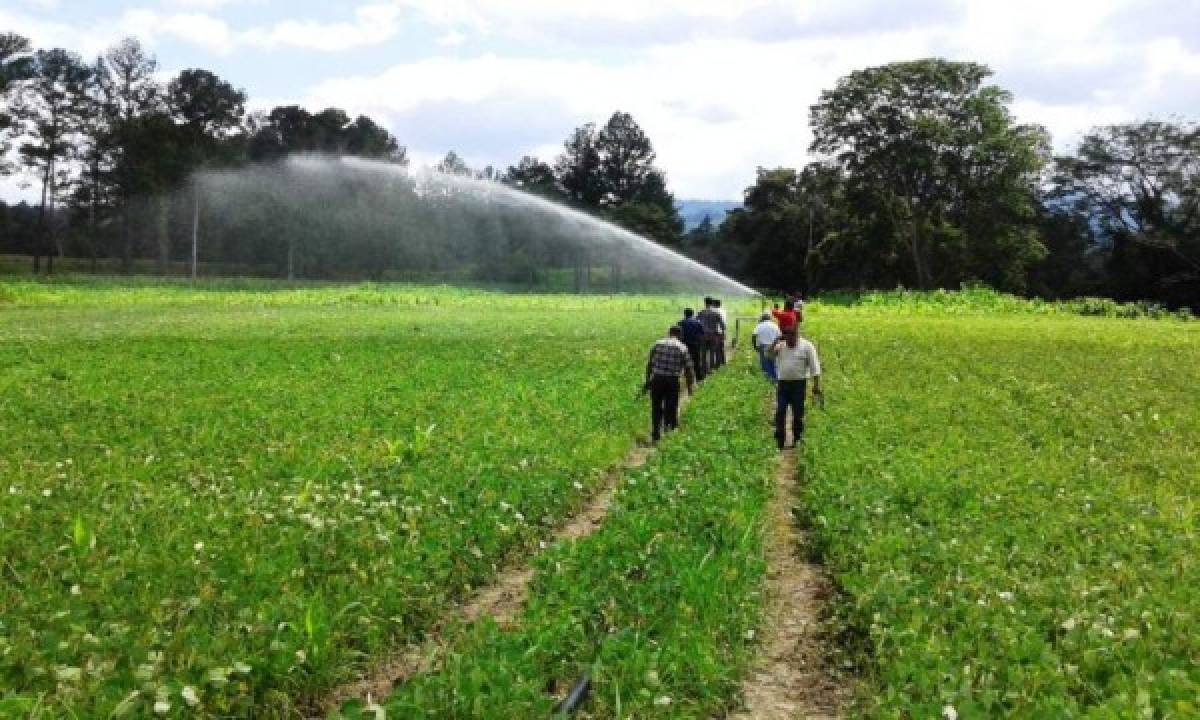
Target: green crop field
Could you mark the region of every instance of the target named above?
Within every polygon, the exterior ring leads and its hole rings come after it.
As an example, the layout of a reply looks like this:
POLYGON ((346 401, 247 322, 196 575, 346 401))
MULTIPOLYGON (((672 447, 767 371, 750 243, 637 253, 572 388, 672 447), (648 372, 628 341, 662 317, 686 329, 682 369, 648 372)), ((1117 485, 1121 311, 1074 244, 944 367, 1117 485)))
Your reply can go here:
POLYGON ((865 680, 855 714, 888 718, 960 717, 1185 718, 1200 715, 1200 527, 1200 326, 1193 322, 1078 317, 1023 302, 1009 309, 959 296, 936 302, 880 296, 875 304, 817 309, 810 322, 824 355, 830 395, 827 413, 813 429, 804 457, 804 517, 814 530, 819 551, 846 595, 836 611, 866 655, 865 680))
POLYGON ((663 331, 679 304, 667 299, 515 297, 445 290, 401 291, 366 287, 266 291, 253 284, 204 287, 0 284, 0 710, 9 714, 108 716, 170 706, 172 712, 189 710, 183 691, 205 713, 243 715, 252 708, 280 710, 352 675, 356 663, 392 642, 421 634, 449 602, 486 580, 500 561, 525 549, 580 505, 606 467, 617 462, 647 428, 636 394, 646 345, 663 331))
MULTIPOLYGON (((680 298, 519 295, 401 286, 289 286, 254 281, 187 284, 96 280, 60 283, 0 282, 0 717, 292 717, 399 644, 419 640, 506 562, 524 558, 580 507, 648 429, 644 402, 635 398, 647 348, 681 307, 680 298)), ((807 328, 822 350, 829 404, 814 414, 800 465, 804 488, 795 512, 841 591, 831 606, 831 652, 858 674, 850 715, 872 717, 1191 717, 1200 712, 1196 470, 1200 465, 1200 324, 1173 317, 1121 319, 1147 310, 1091 300, 1059 306, 976 293, 833 298, 810 306, 807 328)), ((766 388, 748 351, 704 387, 647 466, 623 471, 609 516, 596 533, 537 554, 529 598, 512 628, 484 622, 444 628, 446 653, 435 668, 377 699, 390 717, 544 717, 573 679, 591 673, 590 717, 714 717, 738 706, 738 686, 756 651, 765 576, 762 527, 775 467, 766 388)), ((342 715, 378 717, 356 702, 342 715)))

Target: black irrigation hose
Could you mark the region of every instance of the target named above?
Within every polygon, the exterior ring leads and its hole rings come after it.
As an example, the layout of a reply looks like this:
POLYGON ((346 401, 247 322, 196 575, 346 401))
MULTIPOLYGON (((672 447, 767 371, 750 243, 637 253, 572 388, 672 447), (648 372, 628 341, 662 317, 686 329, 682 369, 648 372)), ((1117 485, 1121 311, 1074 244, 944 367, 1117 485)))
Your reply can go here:
POLYGON ((589 695, 591 683, 591 670, 587 670, 572 686, 564 699, 555 706, 552 712, 554 717, 567 717, 576 712, 589 695))

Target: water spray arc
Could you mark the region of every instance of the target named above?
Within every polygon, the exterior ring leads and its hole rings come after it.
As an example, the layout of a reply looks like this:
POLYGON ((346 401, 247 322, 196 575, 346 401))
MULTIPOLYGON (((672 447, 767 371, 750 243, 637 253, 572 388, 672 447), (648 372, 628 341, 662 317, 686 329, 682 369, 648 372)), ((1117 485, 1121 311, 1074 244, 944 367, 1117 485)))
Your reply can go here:
POLYGON ((201 173, 194 178, 193 254, 202 234, 205 245, 240 254, 239 260, 252 264, 273 266, 278 274, 318 279, 370 278, 380 280, 420 280, 497 283, 520 286, 568 289, 574 272, 576 290, 583 289, 595 269, 610 290, 709 292, 733 296, 757 296, 754 290, 668 248, 594 216, 497 182, 353 158, 298 156, 276 164, 201 173))

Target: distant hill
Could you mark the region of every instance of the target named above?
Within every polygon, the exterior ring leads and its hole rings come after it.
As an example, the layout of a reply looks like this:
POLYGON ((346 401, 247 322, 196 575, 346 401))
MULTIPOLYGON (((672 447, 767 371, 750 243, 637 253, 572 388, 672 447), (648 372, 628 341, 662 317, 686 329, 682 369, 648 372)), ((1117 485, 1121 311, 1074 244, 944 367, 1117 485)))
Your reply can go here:
POLYGON ((700 224, 706 215, 710 217, 714 226, 720 225, 729 211, 741 205, 741 203, 730 201, 691 200, 676 200, 676 206, 685 223, 685 230, 689 230, 700 224))

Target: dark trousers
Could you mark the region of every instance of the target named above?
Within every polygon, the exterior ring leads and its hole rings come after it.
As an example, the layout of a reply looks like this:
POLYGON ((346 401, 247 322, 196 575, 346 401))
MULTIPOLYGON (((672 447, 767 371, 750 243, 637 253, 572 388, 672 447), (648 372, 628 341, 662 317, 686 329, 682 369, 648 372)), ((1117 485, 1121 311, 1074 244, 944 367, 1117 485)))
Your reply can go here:
POLYGON ((707 365, 702 343, 703 341, 685 344, 693 363, 695 374, 697 380, 703 380, 707 373, 707 365))
POLYGON ((797 442, 803 433, 804 423, 806 380, 778 380, 776 392, 775 436, 779 447, 783 448, 786 443, 786 424, 788 407, 792 407, 793 417, 793 445, 797 442))
POLYGON ((723 336, 712 334, 706 334, 704 341, 704 347, 703 351, 705 355, 706 369, 707 374, 713 372, 723 364, 723 336))
POLYGON ((654 441, 658 441, 664 431, 670 431, 678 428, 678 409, 680 389, 679 377, 656 375, 651 378, 650 388, 651 404, 652 436, 654 441))

